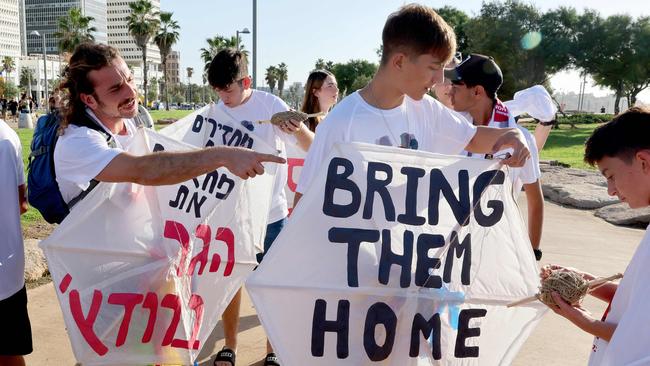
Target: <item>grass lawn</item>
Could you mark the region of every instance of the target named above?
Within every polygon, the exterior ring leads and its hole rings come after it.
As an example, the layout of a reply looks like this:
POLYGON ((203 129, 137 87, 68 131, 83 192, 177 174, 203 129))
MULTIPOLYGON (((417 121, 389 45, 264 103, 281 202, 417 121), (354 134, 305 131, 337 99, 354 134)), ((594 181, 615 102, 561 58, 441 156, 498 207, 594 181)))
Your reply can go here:
POLYGON ((568 125, 560 125, 560 129, 553 129, 540 155, 540 160, 556 160, 568 164, 573 168, 586 169, 595 169, 583 162, 584 146, 586 139, 590 136, 592 132, 599 124, 576 124, 577 129, 573 129, 568 125))
POLYGON ((168 110, 170 111, 162 110, 153 110, 149 111, 154 121, 154 122, 159 120, 160 119, 168 119, 166 118, 180 119, 186 116, 192 112, 194 111, 189 110, 168 110))
MULTIPOLYGON (((583 163, 582 159, 584 151, 584 142, 598 124, 578 124, 576 129, 572 129, 567 125, 561 125, 559 129, 552 131, 544 148, 541 154, 541 160, 557 160, 564 163, 570 164, 572 167, 586 169, 590 167, 583 163)), ((46 223, 38 211, 30 207, 29 211, 21 217, 25 237, 36 238, 41 238, 48 235, 52 227, 46 223)), ((28 159, 33 130, 25 129, 17 129, 23 148, 23 157, 26 170, 28 163, 28 159)), ((187 115, 193 111, 185 110, 174 110, 166 111, 151 111, 154 122, 162 118, 172 118, 179 119, 187 115)))

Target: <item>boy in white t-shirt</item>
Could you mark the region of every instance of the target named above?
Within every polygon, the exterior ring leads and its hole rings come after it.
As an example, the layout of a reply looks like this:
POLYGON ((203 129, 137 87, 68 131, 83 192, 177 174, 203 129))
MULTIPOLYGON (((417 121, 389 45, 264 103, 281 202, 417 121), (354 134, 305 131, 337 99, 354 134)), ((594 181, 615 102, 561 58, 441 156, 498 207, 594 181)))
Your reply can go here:
MULTIPOLYGON (((498 128, 518 128, 526 138, 531 154, 531 158, 527 160, 523 167, 512 169, 511 175, 513 179, 515 192, 521 192, 522 185, 527 198, 528 216, 528 229, 529 237, 536 259, 541 260, 542 252, 539 247, 542 233, 544 201, 540 182, 541 172, 539 168, 538 153, 534 139, 527 129, 519 126, 505 104, 497 98, 497 92, 503 82, 503 76, 499 67, 491 57, 477 54, 470 54, 467 58, 452 69, 445 70, 445 77, 450 80, 453 86, 450 94, 452 106, 454 110, 461 113, 476 126, 486 126, 498 128)), ((464 152, 469 156, 481 158, 486 158, 486 154, 475 154, 464 152)))
MULTIPOLYGON (((286 120, 279 126, 268 123, 257 123, 255 121, 270 120, 273 114, 290 110, 285 102, 273 94, 251 89, 251 80, 249 76, 246 55, 235 49, 225 49, 216 54, 210 64, 207 77, 210 84, 221 97, 217 107, 235 121, 243 124, 266 143, 276 148, 281 156, 286 158, 285 144, 292 144, 307 152, 315 136, 302 121, 286 120)), ((283 227, 289 212, 284 188, 286 184, 288 173, 286 165, 281 165, 277 171, 274 184, 273 194, 264 244, 264 251, 268 251, 271 245, 283 227)), ((225 342, 225 346, 216 356, 214 364, 218 366, 231 366, 235 362, 241 295, 240 289, 222 315, 225 342)), ((278 365, 278 360, 267 340, 267 353, 264 365, 278 365)), ((262 262, 264 252, 257 259, 262 262)))
POLYGON ((464 149, 474 152, 489 153, 510 147, 514 150, 512 156, 503 162, 509 165, 521 166, 530 155, 524 137, 518 129, 498 129, 481 126, 476 127, 426 94, 434 84, 442 81, 444 67, 455 53, 456 43, 454 31, 442 18, 429 7, 410 3, 388 17, 382 33, 383 53, 379 69, 367 86, 343 99, 317 128, 316 136, 307 156, 296 191, 295 204, 309 187, 323 161, 336 142, 363 142, 414 149, 445 154, 456 154, 464 149))
POLYGON ((56 144, 54 154, 54 166, 59 189, 68 204, 89 188, 91 180, 102 182, 128 182, 146 185, 166 185, 179 183, 212 171, 223 166, 242 179, 253 177, 264 172, 261 162, 268 161, 284 163, 284 159, 271 155, 257 153, 248 149, 233 147, 212 147, 189 152, 159 152, 141 156, 134 156, 124 151, 134 134, 135 126, 131 120, 138 114, 137 95, 134 78, 125 61, 114 47, 102 44, 84 43, 75 49, 66 68, 62 88, 66 93, 61 124, 62 134, 56 144))
MULTIPOLYGON (((595 336, 589 366, 606 365, 610 366, 627 365, 650 365, 650 313, 648 309, 650 302, 650 229, 648 227, 625 272, 619 285, 609 282, 589 294, 610 304, 601 320, 597 320, 585 309, 579 305, 573 306, 567 303, 556 293, 552 293, 556 306, 550 306, 556 313, 566 318, 583 330, 595 336)), ((650 109, 646 107, 632 107, 609 122, 597 128, 585 144, 585 162, 597 167, 607 180, 608 193, 626 203, 633 209, 650 206, 650 109)), ((591 274, 554 265, 549 267, 554 270, 572 270, 580 274, 588 281, 596 278, 591 274)), ((549 273, 543 270, 542 278, 549 273)), ((613 251, 617 243, 613 242, 613 251)))
POLYGON ((32 341, 31 328, 27 310, 27 295, 24 283, 24 270, 25 258, 22 233, 19 216, 27 211, 27 207, 22 149, 18 135, 6 124, 4 120, 0 119, 0 201, 2 205, 0 212, 0 319, 3 329, 0 333, 0 365, 25 365, 23 356, 32 352, 32 341))

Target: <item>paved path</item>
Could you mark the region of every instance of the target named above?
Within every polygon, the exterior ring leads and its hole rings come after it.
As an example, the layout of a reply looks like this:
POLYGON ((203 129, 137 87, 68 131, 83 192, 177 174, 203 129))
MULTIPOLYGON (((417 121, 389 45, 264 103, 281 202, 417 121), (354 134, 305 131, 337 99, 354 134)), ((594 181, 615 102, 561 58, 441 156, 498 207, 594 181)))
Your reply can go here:
MULTIPOLYGON (((608 275, 623 271, 642 235, 642 230, 617 227, 593 216, 592 212, 568 209, 546 201, 545 221, 542 248, 544 252, 543 263, 555 263, 575 267, 600 275, 608 275)), ((523 347, 514 365, 560 365, 564 366, 585 365, 589 356, 592 337, 580 331, 567 321, 549 312, 523 347)), ((34 337, 34 352, 27 357, 27 365, 73 366, 75 362, 52 283, 28 291, 29 309, 34 337)), ((238 365, 262 365, 261 360, 265 352, 265 342, 264 333, 246 293, 243 300, 238 357, 238 365)), ((219 324, 206 344, 215 346, 204 348, 199 357, 199 364, 203 366, 211 365, 212 357, 223 344, 223 335, 219 324)), ((604 304, 596 301, 587 301, 585 306, 599 316, 605 308, 604 304)), ((525 202, 521 210, 525 212, 525 202)))

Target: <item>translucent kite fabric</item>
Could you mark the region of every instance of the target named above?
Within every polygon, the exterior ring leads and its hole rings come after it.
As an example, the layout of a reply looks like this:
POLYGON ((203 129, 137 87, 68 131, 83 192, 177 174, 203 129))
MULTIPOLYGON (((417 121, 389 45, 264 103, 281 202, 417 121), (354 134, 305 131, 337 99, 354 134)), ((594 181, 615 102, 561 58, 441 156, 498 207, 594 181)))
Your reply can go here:
MULTIPOLYGON (((46 256, 75 356, 82 365, 148 364, 192 364, 230 300, 257 263, 255 259, 256 247, 264 238, 275 165, 268 164, 264 175, 244 181, 222 168, 180 184, 153 187, 127 183, 113 184, 101 183, 73 209, 71 213, 41 245, 46 256)), ((209 132, 208 128, 197 128, 194 119, 178 121, 174 131, 180 136, 177 140, 146 129, 140 129, 128 152, 137 155, 167 151, 185 151, 205 146, 204 141, 209 132)), ((267 146, 258 143, 256 149, 267 154, 274 151, 267 146)), ((220 120, 225 125, 233 123, 223 116, 209 116, 220 120)))
POLYGON ((537 265, 513 193, 507 169, 495 161, 438 155, 410 150, 362 144, 342 144, 336 146, 322 165, 319 175, 294 210, 290 219, 262 264, 250 277, 246 284, 264 327, 283 365, 464 365, 508 365, 546 310, 545 306, 533 303, 514 308, 506 308, 507 304, 536 293, 539 282, 537 265))

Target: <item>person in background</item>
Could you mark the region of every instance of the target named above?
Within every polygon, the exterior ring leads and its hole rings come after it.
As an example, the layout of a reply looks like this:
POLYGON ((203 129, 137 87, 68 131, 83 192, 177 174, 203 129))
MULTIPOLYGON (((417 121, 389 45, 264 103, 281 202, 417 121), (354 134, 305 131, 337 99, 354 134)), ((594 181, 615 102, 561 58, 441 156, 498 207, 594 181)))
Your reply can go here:
MULTIPOLYGON (((554 312, 564 317, 584 331, 595 336, 588 365, 650 365, 650 331, 650 313, 647 308, 650 301, 650 230, 646 227, 646 232, 629 263, 619 284, 608 282, 590 292, 589 295, 610 304, 600 321, 580 305, 573 306, 562 299, 558 293, 551 293, 556 306, 549 306, 554 312)), ((596 167, 607 180, 608 193, 628 204, 632 210, 650 206, 650 108, 635 106, 595 130, 585 143, 584 161, 592 166, 596 167)), ((571 268, 552 265, 545 268, 541 274, 542 279, 546 278, 553 270, 572 271, 582 276, 585 280, 590 281, 596 279, 594 275, 571 268)), ((612 251, 616 250, 617 242, 612 242, 612 251)))
POLYGON ((308 118, 305 122, 311 131, 315 133, 317 125, 325 118, 325 116, 336 102, 337 102, 339 89, 335 76, 330 71, 320 69, 311 72, 305 85, 305 93, 302 105, 301 111, 308 114, 312 114, 321 112, 325 112, 325 115, 308 118))
POLYGON ((23 356, 32 353, 32 340, 31 327, 27 309, 27 294, 24 282, 24 269, 25 265, 24 246, 20 221, 20 216, 27 211, 26 189, 22 153, 22 149, 18 135, 4 121, 0 121, 0 201, 2 205, 0 212, 0 320, 4 331, 0 332, 0 366, 21 366, 25 365, 23 356))
MULTIPOLYGON (((531 155, 522 168, 512 168, 510 176, 513 178, 515 197, 521 192, 522 186, 525 192, 528 210, 528 232, 533 251, 536 259, 541 261, 542 253, 540 246, 543 222, 544 201, 540 183, 541 173, 539 166, 538 153, 534 139, 528 130, 518 125, 509 110, 497 96, 497 92, 504 81, 501 70, 492 57, 476 54, 471 54, 453 69, 446 70, 446 76, 453 85, 450 95, 454 110, 462 114, 476 126, 487 126, 497 128, 517 128, 526 139, 531 155)), ((485 155, 465 152, 466 155, 476 158, 492 158, 492 154, 485 155)))

